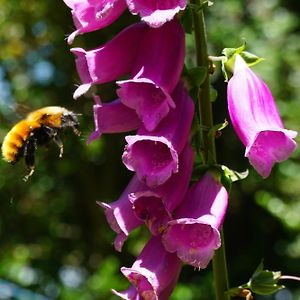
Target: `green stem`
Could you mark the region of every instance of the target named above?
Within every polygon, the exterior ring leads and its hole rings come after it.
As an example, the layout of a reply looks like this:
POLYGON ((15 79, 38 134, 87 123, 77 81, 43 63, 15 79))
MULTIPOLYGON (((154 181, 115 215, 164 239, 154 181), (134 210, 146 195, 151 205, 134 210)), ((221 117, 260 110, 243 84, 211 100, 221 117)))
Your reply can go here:
MULTIPOLYGON (((195 36, 195 41, 197 66, 205 67, 207 70, 207 75, 204 81, 200 87, 198 103, 199 103, 197 108, 200 116, 201 142, 201 146, 202 156, 204 160, 204 164, 216 164, 217 160, 216 158, 215 141, 214 136, 210 135, 208 130, 203 130, 203 128, 212 128, 213 124, 213 120, 212 105, 210 99, 210 90, 209 65, 206 33, 206 29, 203 10, 197 11, 193 10, 193 20, 195 36)), ((221 230, 222 245, 216 252, 213 259, 213 270, 215 286, 216 300, 230 300, 230 296, 225 293, 228 289, 228 280, 223 231, 221 230)), ((190 0, 191 3, 199 6, 202 4, 202 0, 190 0)))

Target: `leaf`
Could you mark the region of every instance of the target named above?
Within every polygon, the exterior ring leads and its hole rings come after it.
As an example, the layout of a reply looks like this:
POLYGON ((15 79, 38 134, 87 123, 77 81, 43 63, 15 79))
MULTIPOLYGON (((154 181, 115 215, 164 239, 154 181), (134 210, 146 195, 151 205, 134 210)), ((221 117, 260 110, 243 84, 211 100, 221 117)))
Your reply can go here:
POLYGON ((191 80, 194 86, 199 87, 200 87, 205 80, 207 76, 207 71, 208 71, 206 67, 201 66, 197 66, 197 67, 192 68, 188 70, 188 73, 191 80))
POLYGON ((248 282, 237 287, 232 288, 227 291, 227 294, 233 296, 240 296, 242 291, 250 290, 254 293, 261 295, 270 295, 285 287, 282 285, 278 285, 278 282, 281 276, 281 271, 271 271, 263 269, 263 262, 262 260, 257 268, 248 282))
POLYGON ((285 287, 282 285, 278 285, 278 282, 281 276, 281 272, 279 271, 275 271, 263 270, 263 261, 262 261, 257 268, 247 284, 248 286, 254 293, 262 295, 267 295, 272 294, 285 287))
POLYGON ((218 94, 217 90, 211 86, 210 87, 210 102, 214 102, 217 98, 218 94))

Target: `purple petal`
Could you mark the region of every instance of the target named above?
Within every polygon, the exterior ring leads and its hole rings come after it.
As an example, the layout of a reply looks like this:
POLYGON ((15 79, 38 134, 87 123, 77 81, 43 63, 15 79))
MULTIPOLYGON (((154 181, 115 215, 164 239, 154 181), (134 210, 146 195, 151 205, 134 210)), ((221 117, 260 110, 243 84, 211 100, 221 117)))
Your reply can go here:
POLYGON ((150 190, 129 194, 129 199, 133 204, 133 208, 135 213, 138 218, 144 221, 149 228, 152 234, 156 235, 160 234, 164 231, 172 217, 171 214, 176 207, 180 204, 187 190, 192 171, 194 157, 194 153, 190 145, 187 145, 183 151, 179 159, 179 172, 172 175, 170 179, 165 183, 150 191, 150 190))
POLYGON ((175 213, 175 220, 170 221, 168 227, 163 235, 163 242, 167 251, 176 252, 178 257, 184 262, 198 268, 206 268, 216 249, 221 245, 219 230, 223 221, 227 207, 228 201, 228 194, 226 190, 214 177, 211 173, 206 173, 201 180, 196 183, 191 187, 186 195, 184 200, 175 213))
POLYGON ((115 21, 123 12, 127 8, 125 0, 64 0, 67 6, 69 6, 72 10, 73 20, 77 30, 72 33, 68 38, 68 43, 71 44, 76 36, 84 33, 94 31, 105 27, 109 25, 115 21))
POLYGON ((250 162, 261 176, 268 177, 274 164, 287 159, 296 148, 296 144, 293 140, 297 134, 295 131, 291 131, 284 129, 282 122, 272 95, 269 89, 262 79, 261 79, 251 70, 240 56, 236 55, 234 74, 228 84, 228 107, 231 121, 236 132, 242 142, 246 147, 246 152, 245 156, 249 158, 250 162))
POLYGON ((117 295, 118 296, 122 299, 129 300, 142 300, 144 299, 139 296, 138 292, 135 287, 131 285, 127 290, 120 292, 115 291, 117 290, 112 289, 113 294, 117 295))
POLYGON ((165 228, 167 223, 171 220, 171 215, 165 206, 160 196, 155 193, 151 191, 141 192, 133 193, 129 195, 129 200, 132 202, 134 211, 136 215, 140 220, 144 221, 151 232, 154 236, 161 234, 165 228))
POLYGON ((178 257, 185 263, 189 264, 197 268, 202 269, 206 268, 214 254, 214 250, 218 249, 221 245, 220 234, 218 230, 211 225, 202 222, 196 219, 183 218, 168 222, 170 226, 164 238, 162 239, 168 252, 176 252, 178 257))
POLYGON ((145 78, 138 78, 134 79, 116 82, 122 87, 117 91, 118 96, 120 97, 122 102, 129 107, 136 110, 136 112, 142 121, 147 130, 152 131, 156 128, 160 121, 167 115, 170 110, 170 108, 174 108, 174 103, 169 93, 162 88, 155 84, 155 82, 145 78))
POLYGON ((153 191, 161 197, 164 204, 169 212, 172 213, 181 203, 188 188, 191 177, 193 166, 195 154, 192 148, 188 142, 179 158, 179 171, 171 176, 164 184, 156 187, 153 191))
POLYGON ((110 226, 118 235, 116 239, 114 244, 117 251, 121 251, 123 244, 130 232, 142 224, 143 222, 137 218, 133 211, 131 202, 128 199, 128 195, 133 192, 137 192, 146 188, 137 178, 138 177, 134 176, 118 200, 109 204, 101 202, 97 202, 100 206, 104 208, 106 217, 108 222, 110 226))
POLYGON ((132 171, 136 171, 138 178, 148 186, 155 187, 165 182, 174 173, 178 173, 178 154, 169 140, 164 137, 159 136, 138 135, 134 136, 127 136, 126 139, 127 144, 122 157, 123 158, 123 162, 128 169, 132 171))
MULTIPOLYGON (((81 48, 72 48, 71 52, 76 55, 76 67, 80 78, 84 86, 91 86, 94 84, 98 84, 113 81, 125 75, 130 73, 133 63, 135 59, 140 41, 147 28, 145 24, 137 23, 128 27, 122 31, 111 40, 104 45, 96 49, 87 51, 81 48)), ((79 87, 74 96, 78 97, 88 89, 79 87)))
POLYGON ((100 137, 104 133, 117 133, 131 131, 136 129, 140 126, 140 121, 135 111, 122 104, 119 99, 118 99, 108 103, 96 103, 93 108, 94 109, 94 113, 95 131, 89 136, 88 143, 100 137))
POLYGON ((133 286, 135 286, 142 299, 146 299, 167 300, 176 284, 181 268, 181 263, 175 254, 170 253, 165 250, 161 242, 160 237, 153 237, 146 245, 137 259, 131 268, 122 267, 121 270, 133 286))
POLYGON ((151 29, 146 32, 140 45, 140 49, 131 72, 132 79, 117 82, 121 88, 117 92, 122 102, 129 107, 135 109, 142 120, 147 130, 151 131, 155 129, 158 124, 168 113, 170 109, 176 107, 170 95, 178 83, 183 68, 185 47, 184 31, 180 23, 176 19, 158 29, 151 29))
POLYGON ((181 10, 184 10, 186 6, 186 0, 163 0, 165 1, 157 0, 127 0, 128 7, 132 14, 139 14, 142 20, 146 22, 149 26, 154 27, 158 27, 162 26, 166 22, 172 20, 177 13, 181 10))
POLYGON ((182 151, 187 141, 192 121, 194 110, 194 105, 193 101, 189 96, 181 84, 178 84, 172 95, 176 105, 176 108, 170 112, 155 131, 148 132, 142 125, 136 136, 126 136, 127 145, 123 154, 123 162, 129 170, 135 171, 139 179, 151 187, 155 187, 162 184, 168 180, 172 174, 178 172, 178 156, 182 151))
MULTIPOLYGON (((273 166, 276 162, 280 162, 288 159, 297 146, 296 142, 291 138, 287 130, 277 131, 268 130, 264 131, 259 131, 252 145, 246 149, 246 153, 245 156, 248 157, 251 164, 264 179, 269 176, 271 172, 273 166)), ((293 137, 296 136, 294 131, 291 131, 293 137)))

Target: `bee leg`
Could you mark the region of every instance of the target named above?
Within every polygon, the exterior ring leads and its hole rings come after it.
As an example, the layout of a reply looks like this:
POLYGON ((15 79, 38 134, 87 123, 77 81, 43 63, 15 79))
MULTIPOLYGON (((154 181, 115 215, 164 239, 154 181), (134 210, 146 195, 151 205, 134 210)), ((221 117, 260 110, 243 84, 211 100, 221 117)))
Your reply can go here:
POLYGON ((26 175, 25 175, 23 179, 26 183, 28 181, 29 177, 31 177, 35 170, 34 166, 30 168, 30 172, 26 175))
POLYGON ((58 134, 56 134, 55 136, 54 134, 53 140, 55 144, 59 147, 60 151, 59 157, 61 158, 63 154, 63 144, 58 134))
POLYGON ((55 144, 59 147, 60 151, 59 156, 61 158, 63 154, 63 144, 59 136, 59 132, 57 129, 49 127, 50 126, 43 126, 43 129, 44 133, 46 136, 43 141, 43 145, 44 143, 47 147, 50 140, 53 140, 55 144))
POLYGON ((29 173, 25 176, 24 176, 23 180, 26 181, 28 180, 30 176, 34 173, 35 167, 35 152, 37 148, 37 141, 35 137, 33 136, 31 136, 26 142, 24 146, 24 155, 25 163, 29 168, 30 169, 29 173))
POLYGON ((75 135, 80 136, 81 134, 81 133, 78 128, 78 125, 74 125, 73 127, 72 125, 72 129, 75 135))

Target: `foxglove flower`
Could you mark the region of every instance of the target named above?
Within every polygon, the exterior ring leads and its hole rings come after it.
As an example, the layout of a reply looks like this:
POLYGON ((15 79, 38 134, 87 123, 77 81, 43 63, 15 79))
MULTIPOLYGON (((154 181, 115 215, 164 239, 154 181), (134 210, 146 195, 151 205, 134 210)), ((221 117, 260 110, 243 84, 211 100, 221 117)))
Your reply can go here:
POLYGON ((88 143, 98 138, 105 133, 117 133, 131 131, 137 129, 140 125, 140 120, 137 115, 135 111, 122 104, 119 99, 113 101, 109 103, 101 103, 99 96, 94 96, 95 102, 96 102, 93 108, 94 112, 95 131, 91 134, 88 140, 88 143))
POLYGON ((162 233, 166 227, 167 223, 172 219, 172 213, 181 202, 187 190, 191 176, 194 159, 194 153, 192 148, 188 143, 179 158, 179 172, 172 175, 170 179, 163 184, 154 189, 129 194, 129 200, 132 202, 134 211, 137 217, 145 222, 154 236, 162 233))
POLYGON ((157 29, 151 29, 146 32, 141 42, 139 51, 131 71, 132 79, 117 82, 121 88, 116 92, 123 103, 129 107, 135 109, 137 113, 143 122, 145 127, 149 131, 154 130, 158 124, 168 113, 170 109, 176 107, 170 95, 174 89, 178 82, 182 71, 184 61, 185 43, 183 28, 178 20, 174 20, 157 29))
POLYGON ((132 203, 128 200, 128 195, 133 192, 146 189, 146 187, 134 176, 118 200, 114 202, 108 204, 103 202, 97 202, 100 206, 104 208, 107 221, 112 229, 114 231, 118 234, 115 240, 114 244, 116 251, 121 251, 122 247, 130 232, 139 226, 142 225, 143 221, 137 218, 132 208, 132 203))
POLYGON ((297 132, 285 129, 280 118, 277 108, 271 93, 268 87, 263 80, 258 77, 247 65, 245 61, 238 55, 236 55, 233 77, 229 80, 228 87, 228 107, 231 121, 236 132, 242 142, 246 146, 245 156, 248 157, 250 162, 259 174, 264 178, 268 177, 274 164, 286 160, 296 148, 296 144, 293 138, 297 136, 297 132))
MULTIPOLYGON (((160 237, 153 237, 148 242, 131 268, 122 267, 121 270, 124 275, 136 289, 141 298, 126 298, 129 299, 136 299, 167 300, 176 284, 179 275, 181 270, 181 263, 176 254, 167 252, 162 245, 160 237)), ((134 295, 132 288, 126 292, 134 295)))
POLYGON ((94 31, 105 27, 109 25, 115 21, 123 12, 127 8, 125 0, 64 0, 67 6, 71 7, 73 19, 76 29, 68 38, 68 43, 71 44, 76 36, 84 33, 94 31))
POLYGON ((184 88, 180 82, 172 94, 176 107, 174 110, 170 111, 168 115, 160 124, 155 131, 149 132, 141 125, 137 135, 128 136, 125 138, 127 142, 123 156, 123 162, 129 170, 135 171, 140 180, 150 187, 155 187, 162 184, 168 180, 172 174, 178 172, 178 157, 186 145, 191 125, 194 112, 194 103, 184 88))
POLYGON ((92 85, 114 81, 120 77, 130 73, 133 63, 136 58, 139 43, 143 35, 147 29, 146 25, 141 23, 137 23, 128 27, 122 31, 111 40, 104 45, 93 50, 87 51, 81 48, 72 48, 71 51, 76 57, 76 67, 82 83, 75 92, 73 97, 76 99, 88 91, 92 85))
POLYGON ((142 21, 145 21, 149 26, 154 27, 159 27, 165 23, 165 22, 169 21, 174 18, 174 17, 180 10, 184 10, 186 6, 186 0, 163 0, 165 1, 157 0, 146 1, 142 0, 127 0, 128 8, 132 14, 140 14, 142 21))
POLYGON ((213 255, 215 250, 220 247, 221 243, 219 230, 222 224, 228 204, 228 194, 225 188, 214 177, 213 173, 207 172, 202 178, 189 189, 182 203, 176 211, 175 215, 173 220, 169 222, 168 227, 162 237, 163 243, 167 251, 172 252, 176 252, 178 257, 184 262, 198 268, 206 268, 213 255))

